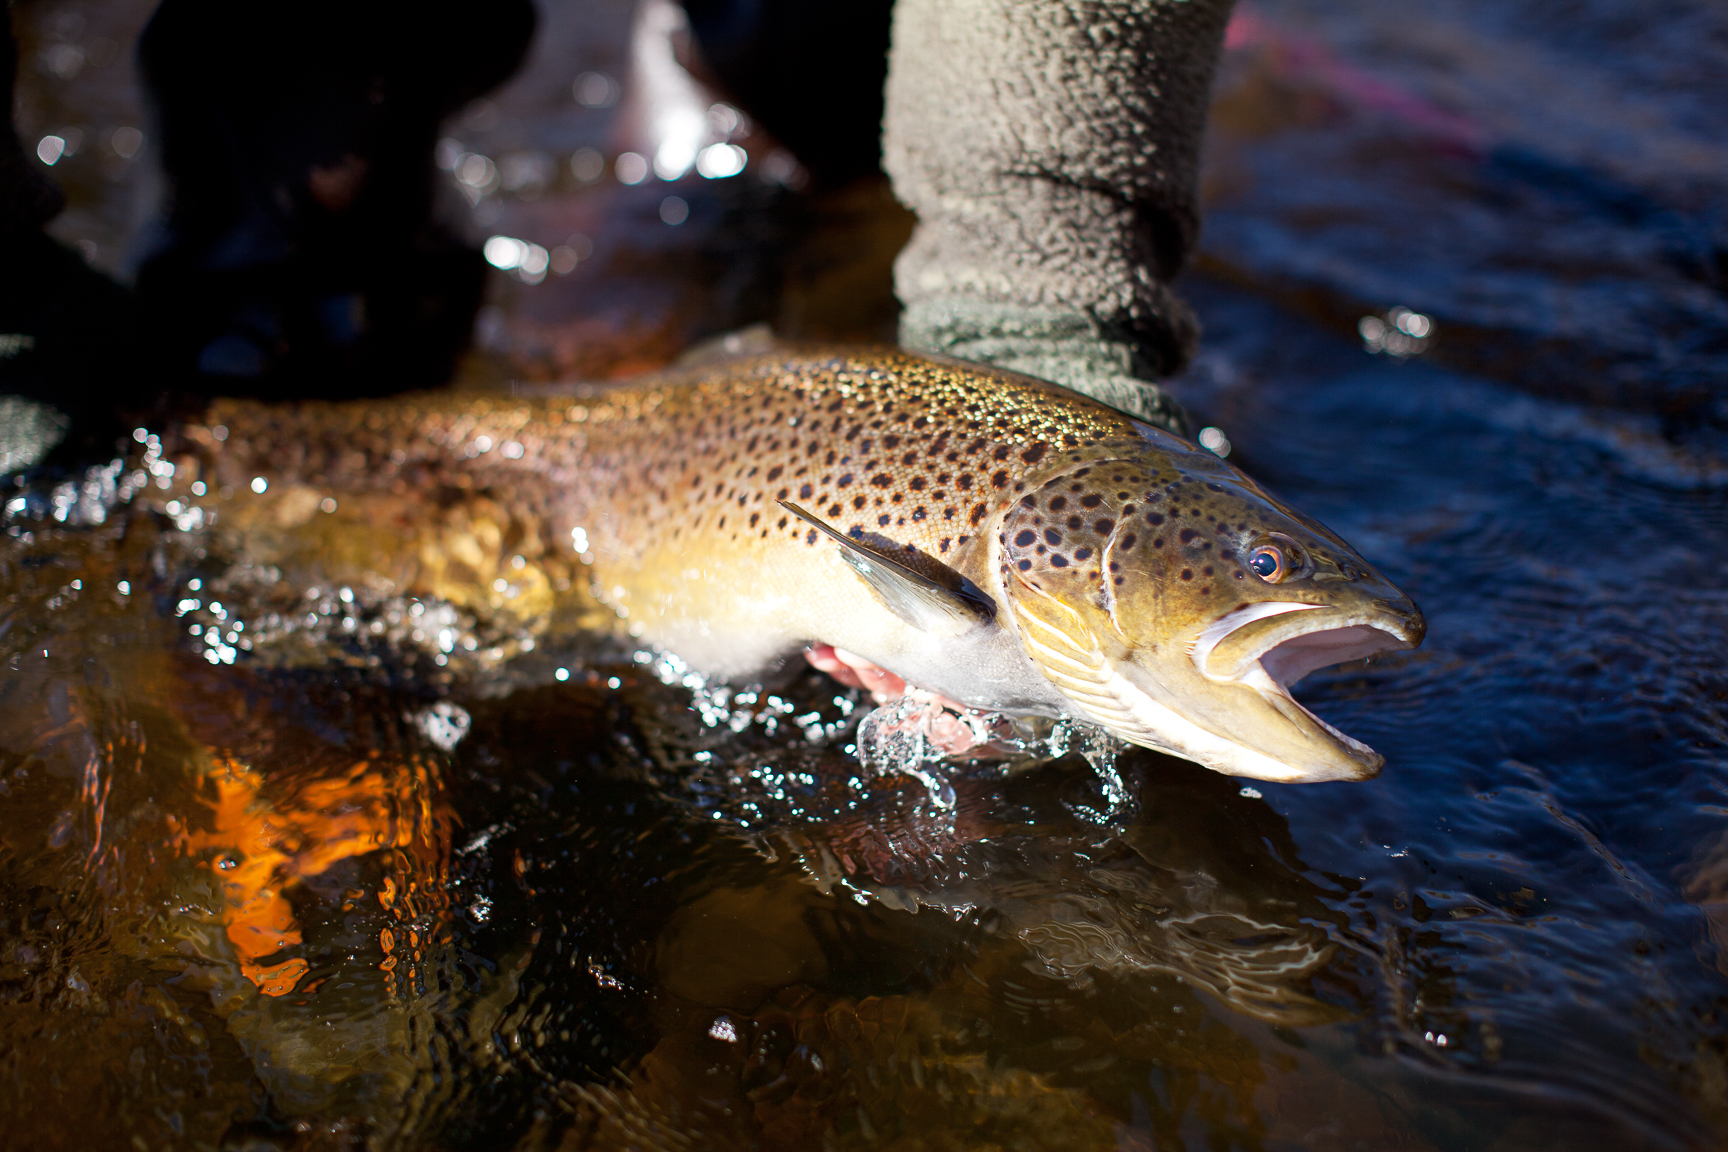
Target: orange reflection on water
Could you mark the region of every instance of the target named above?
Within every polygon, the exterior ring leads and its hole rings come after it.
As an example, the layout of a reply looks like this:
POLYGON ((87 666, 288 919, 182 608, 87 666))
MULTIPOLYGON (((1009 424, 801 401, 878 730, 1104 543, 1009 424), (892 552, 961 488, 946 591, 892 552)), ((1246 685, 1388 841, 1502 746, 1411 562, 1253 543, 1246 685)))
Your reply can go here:
POLYGON ((397 762, 374 754, 340 775, 306 781, 284 796, 268 797, 264 775, 226 756, 207 780, 213 794, 210 831, 179 828, 178 849, 188 855, 204 855, 201 865, 219 871, 223 882, 225 928, 245 977, 267 996, 282 996, 293 990, 311 966, 303 956, 280 956, 304 941, 285 890, 345 859, 382 851, 391 852, 378 900, 401 924, 398 933, 384 927, 379 936, 393 992, 401 975, 396 970, 401 958, 418 959, 430 933, 426 920, 441 921, 444 908, 443 882, 448 860, 450 814, 443 806, 433 767, 417 758, 397 762))

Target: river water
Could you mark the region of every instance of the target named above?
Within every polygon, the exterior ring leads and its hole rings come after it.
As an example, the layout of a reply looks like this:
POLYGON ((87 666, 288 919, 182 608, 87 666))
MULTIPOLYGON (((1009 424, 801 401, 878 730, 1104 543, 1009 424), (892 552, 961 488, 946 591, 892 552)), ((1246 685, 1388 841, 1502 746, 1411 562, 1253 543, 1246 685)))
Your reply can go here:
MULTIPOLYGON (((1220 83, 1207 174, 1208 238, 1187 291, 1207 327, 1203 353, 1173 387, 1255 478, 1343 535, 1418 602, 1430 624, 1422 649, 1311 675, 1303 702, 1387 757, 1369 784, 1253 786, 1139 750, 1119 761, 1138 803, 1126 820, 1101 820, 1098 780, 1077 754, 1018 776, 962 775, 949 813, 910 779, 863 780, 848 746, 865 704, 814 672, 769 693, 704 686, 664 659, 595 647, 573 607, 507 661, 460 602, 408 602, 224 551, 190 519, 140 513, 125 498, 154 462, 143 445, 124 466, 13 498, 0 572, 0 1110, 20 1148, 903 1148, 1493 1150, 1722 1147, 1728 1131, 1728 476, 1721 391, 1727 347, 1724 26, 1707 6, 1435 4, 1421 12, 1288 1, 1239 12, 1220 83)), ((800 205, 784 187, 688 178, 689 223, 662 224, 663 184, 482 197, 483 226, 553 247, 585 230, 599 253, 566 276, 495 284, 477 380, 629 369, 740 320, 868 336, 881 311, 833 286, 874 286, 902 221, 875 191, 800 205), (791 267, 765 313, 761 275, 716 273, 742 219, 757 220, 757 259, 791 267), (871 241, 851 264, 829 257, 848 235, 871 241), (803 213, 804 240, 785 240, 776 214, 803 213)), ((605 122, 520 112, 550 67, 545 46, 464 139, 516 132, 515 148, 622 147, 605 122)), ((622 35, 619 13, 600 5, 557 35, 622 35)), ((126 216, 95 190, 90 236, 126 216)), ((507 541, 481 555, 510 589, 507 541)))

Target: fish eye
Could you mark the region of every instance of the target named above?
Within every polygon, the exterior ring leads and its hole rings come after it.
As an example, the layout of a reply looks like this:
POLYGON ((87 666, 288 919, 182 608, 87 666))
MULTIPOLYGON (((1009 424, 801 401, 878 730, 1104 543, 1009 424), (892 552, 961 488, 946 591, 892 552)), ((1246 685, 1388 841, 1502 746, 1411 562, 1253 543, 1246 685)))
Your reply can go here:
POLYGON ((1281 550, 1272 545, 1263 545, 1254 549, 1248 560, 1248 567, 1261 579, 1270 583, 1277 583, 1287 574, 1288 568, 1281 550))
POLYGON ((1281 583, 1310 574, 1306 553, 1296 542, 1280 534, 1270 534, 1262 537, 1250 551, 1247 558, 1247 566, 1257 577, 1268 583, 1281 583))

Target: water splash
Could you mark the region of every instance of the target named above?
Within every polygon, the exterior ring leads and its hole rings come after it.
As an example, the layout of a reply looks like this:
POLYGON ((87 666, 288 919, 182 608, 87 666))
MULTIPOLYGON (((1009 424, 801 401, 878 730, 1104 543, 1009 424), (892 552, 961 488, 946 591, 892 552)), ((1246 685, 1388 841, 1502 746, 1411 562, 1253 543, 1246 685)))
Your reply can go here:
MULTIPOLYGON (((671 652, 642 650, 634 654, 635 663, 646 666, 661 683, 690 692, 692 709, 706 729, 741 734, 754 727, 771 737, 790 729, 800 732, 808 746, 827 746, 851 734, 855 738, 844 750, 857 756, 860 783, 898 776, 911 778, 925 786, 931 806, 940 813, 951 813, 957 802, 952 780, 956 774, 1009 776, 1074 752, 1088 760, 1098 778, 1102 792, 1100 808, 1077 813, 1098 824, 1119 821, 1132 813, 1132 799, 1116 764, 1126 744, 1099 727, 1070 719, 1056 720, 956 708, 918 689, 860 715, 858 690, 847 690, 832 697, 833 712, 817 709, 803 711, 789 698, 752 684, 736 687, 697 671, 671 652)), ((772 771, 764 766, 749 774, 758 785, 772 771)))
POLYGON ((867 780, 892 775, 909 776, 926 785, 932 805, 944 811, 953 809, 956 798, 950 775, 955 771, 987 771, 1005 777, 1077 751, 1090 763, 1103 791, 1102 811, 1085 813, 1099 823, 1121 819, 1131 812, 1132 800, 1116 764, 1124 743, 1098 726, 1064 718, 1056 720, 955 708, 927 693, 915 690, 870 712, 859 723, 856 750, 867 780))
POLYGON ((755 725, 770 737, 790 729, 798 731, 809 745, 824 745, 851 731, 858 702, 857 692, 849 690, 832 697, 835 714, 826 716, 822 710, 802 710, 788 697, 765 690, 761 684, 733 685, 697 671, 673 653, 657 650, 641 650, 632 655, 633 662, 645 666, 664 685, 686 689, 691 695, 691 707, 706 729, 724 729, 738 735, 755 725))

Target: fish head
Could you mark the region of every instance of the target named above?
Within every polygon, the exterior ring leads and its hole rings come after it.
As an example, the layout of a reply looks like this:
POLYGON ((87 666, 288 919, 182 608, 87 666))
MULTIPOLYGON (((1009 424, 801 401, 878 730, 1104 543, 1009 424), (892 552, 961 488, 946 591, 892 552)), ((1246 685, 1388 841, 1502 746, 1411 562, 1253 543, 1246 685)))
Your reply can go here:
POLYGON ((1060 469, 1029 482, 1002 520, 998 551, 1004 599, 1030 659, 1084 717, 1137 744, 1171 752, 1227 774, 1284 782, 1368 779, 1379 773, 1383 757, 1315 716, 1292 697, 1288 688, 1316 668, 1419 645, 1426 626, 1414 603, 1330 530, 1279 502, 1233 466, 1172 436, 1146 429, 1139 450, 1098 447, 1096 459, 1070 453, 1060 469))

